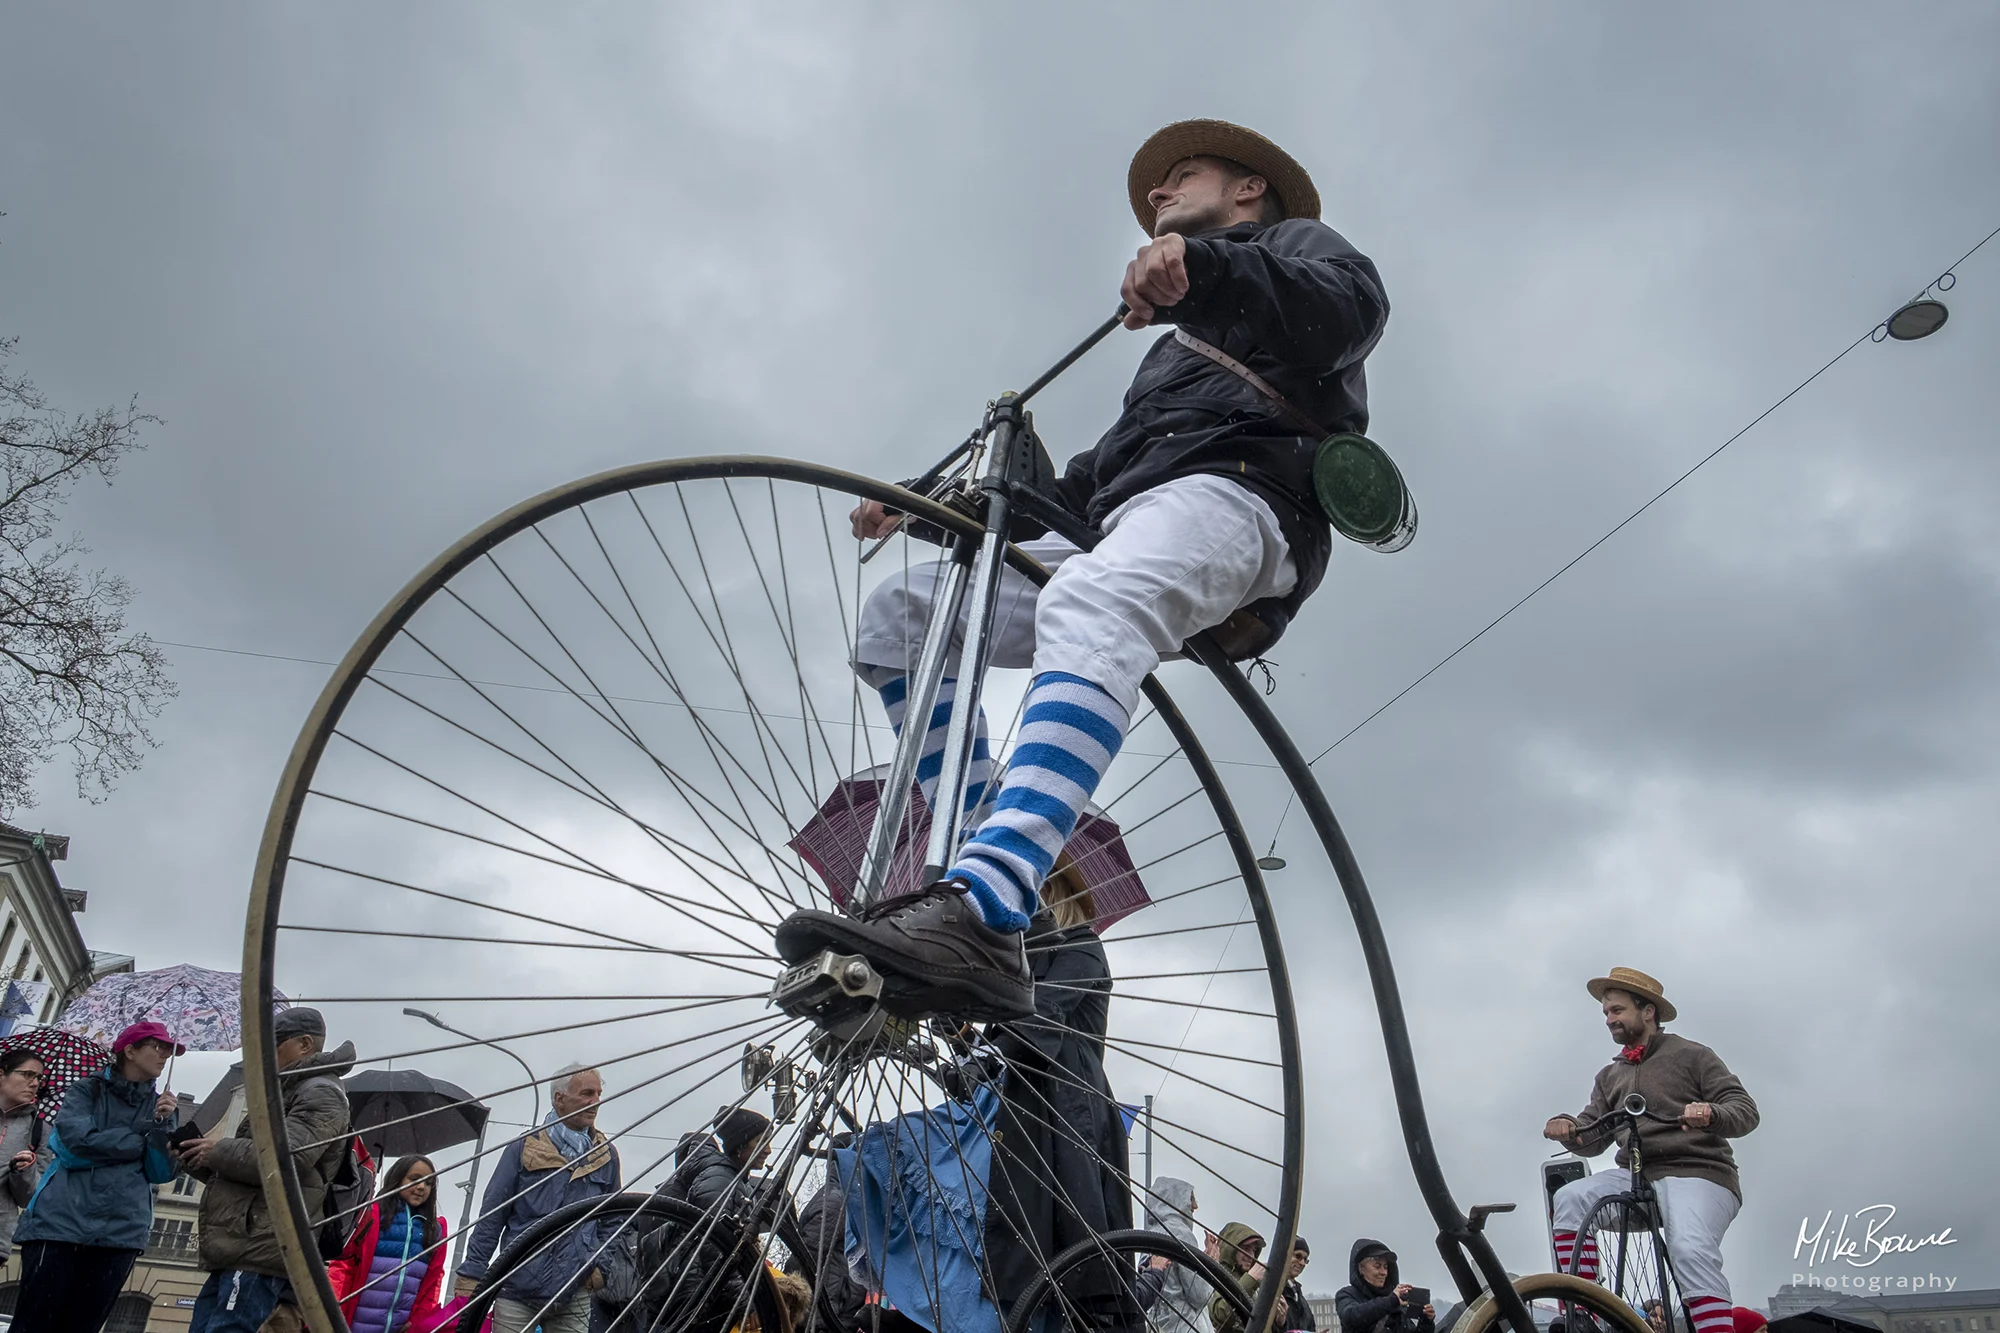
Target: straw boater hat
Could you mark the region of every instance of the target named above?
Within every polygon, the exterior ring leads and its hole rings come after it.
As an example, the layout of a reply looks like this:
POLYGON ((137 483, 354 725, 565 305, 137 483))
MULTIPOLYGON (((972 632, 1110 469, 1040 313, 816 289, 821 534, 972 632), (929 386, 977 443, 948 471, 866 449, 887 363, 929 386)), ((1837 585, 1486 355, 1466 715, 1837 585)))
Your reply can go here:
POLYGON ((1613 967, 1607 976, 1592 979, 1587 984, 1587 989, 1593 998, 1602 1001, 1605 991, 1615 989, 1626 991, 1639 997, 1642 1002, 1651 1002, 1656 1008, 1658 1022, 1672 1021, 1676 1016, 1676 1009, 1664 996, 1659 982, 1647 974, 1626 967, 1613 967))
POLYGON ((1146 198, 1175 163, 1192 156, 1214 156, 1237 162, 1263 177, 1282 203, 1285 218, 1320 218, 1320 198, 1306 170, 1280 147, 1255 131, 1220 120, 1194 119, 1175 122, 1154 133, 1136 152, 1128 172, 1128 190, 1134 214, 1149 237, 1153 232, 1156 211, 1146 198))

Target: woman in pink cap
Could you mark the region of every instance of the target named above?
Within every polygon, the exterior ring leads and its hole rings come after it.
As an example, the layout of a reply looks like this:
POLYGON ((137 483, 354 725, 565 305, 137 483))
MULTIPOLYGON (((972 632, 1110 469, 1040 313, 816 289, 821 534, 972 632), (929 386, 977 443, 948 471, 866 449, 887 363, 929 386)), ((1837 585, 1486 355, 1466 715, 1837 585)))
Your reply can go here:
POLYGON ((46 1146, 54 1157, 15 1233, 23 1269, 12 1326, 16 1333, 98 1333, 132 1267, 146 1245, 152 1218, 153 1186, 172 1179, 177 1169, 167 1143, 179 1115, 175 1097, 154 1087, 169 1058, 184 1051, 159 1022, 142 1022, 126 1028, 114 1042, 112 1065, 69 1086, 46 1146))

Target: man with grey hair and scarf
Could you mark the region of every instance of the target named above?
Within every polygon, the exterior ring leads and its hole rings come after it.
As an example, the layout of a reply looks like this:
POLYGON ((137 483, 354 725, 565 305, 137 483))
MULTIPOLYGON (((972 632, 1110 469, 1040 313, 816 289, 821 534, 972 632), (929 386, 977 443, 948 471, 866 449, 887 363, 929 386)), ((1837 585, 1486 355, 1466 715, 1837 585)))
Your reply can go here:
MULTIPOLYGON (((456 1295, 471 1295, 486 1276, 493 1257, 534 1224, 564 1206, 617 1193, 622 1185, 620 1154, 595 1124, 604 1084, 595 1068, 571 1063, 551 1079, 552 1107, 541 1126, 501 1151, 482 1202, 482 1212, 457 1275, 456 1295)), ((591 1317, 590 1293, 604 1286, 599 1225, 593 1221, 570 1229, 502 1279, 493 1312, 493 1333, 524 1333, 538 1324, 544 1333, 587 1333, 591 1317)))

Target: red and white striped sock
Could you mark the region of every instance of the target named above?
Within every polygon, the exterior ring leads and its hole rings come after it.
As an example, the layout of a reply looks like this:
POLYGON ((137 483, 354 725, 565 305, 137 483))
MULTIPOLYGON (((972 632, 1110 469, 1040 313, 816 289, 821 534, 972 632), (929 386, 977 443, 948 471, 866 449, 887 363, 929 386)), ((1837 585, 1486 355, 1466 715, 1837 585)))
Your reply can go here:
POLYGON ((1733 1311, 1729 1298, 1716 1296, 1689 1296, 1686 1301, 1693 1323, 1694 1333, 1730 1333, 1733 1328, 1733 1311))
MULTIPOLYGON (((1572 1231, 1557 1231, 1552 1233, 1558 1269, 1563 1272, 1571 1272, 1571 1259, 1576 1252, 1577 1234, 1572 1231)), ((1597 1279, 1599 1268, 1598 1254, 1594 1236, 1587 1235, 1582 1238, 1581 1260, 1575 1271, 1580 1276, 1593 1281, 1597 1279)))

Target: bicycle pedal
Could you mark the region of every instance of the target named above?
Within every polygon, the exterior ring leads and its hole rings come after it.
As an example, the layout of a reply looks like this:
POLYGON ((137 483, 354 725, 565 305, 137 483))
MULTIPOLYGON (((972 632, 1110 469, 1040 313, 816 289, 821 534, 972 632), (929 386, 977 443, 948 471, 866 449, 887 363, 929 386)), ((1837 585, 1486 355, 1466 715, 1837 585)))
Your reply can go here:
POLYGON ((833 1011, 864 1007, 872 1009, 881 996, 883 978, 862 956, 837 953, 829 949, 806 961, 785 970, 774 982, 768 1003, 794 1016, 818 1019, 833 1016, 833 1011))

